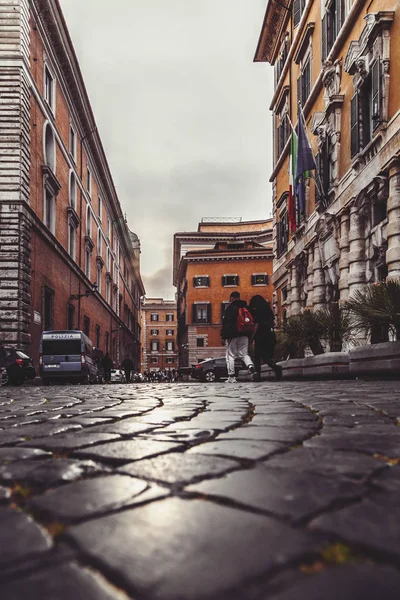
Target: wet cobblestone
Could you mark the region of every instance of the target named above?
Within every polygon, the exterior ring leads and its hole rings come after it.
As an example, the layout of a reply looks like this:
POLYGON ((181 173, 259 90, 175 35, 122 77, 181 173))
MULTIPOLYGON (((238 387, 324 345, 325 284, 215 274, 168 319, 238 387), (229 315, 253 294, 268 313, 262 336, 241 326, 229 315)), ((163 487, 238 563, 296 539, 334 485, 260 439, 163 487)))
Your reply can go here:
POLYGON ((305 383, 184 384, 0 388, 0 525, 2 533, 0 556, 0 597, 9 600, 69 599, 124 600, 294 600, 399 598, 400 574, 400 394, 398 382, 309 382, 305 383))

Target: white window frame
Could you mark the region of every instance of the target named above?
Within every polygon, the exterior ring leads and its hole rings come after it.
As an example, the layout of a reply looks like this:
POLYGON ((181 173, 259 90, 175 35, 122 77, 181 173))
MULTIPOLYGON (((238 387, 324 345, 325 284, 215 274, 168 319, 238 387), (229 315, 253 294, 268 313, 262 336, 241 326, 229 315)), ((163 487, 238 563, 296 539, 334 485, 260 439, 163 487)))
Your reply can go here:
POLYGON ((108 277, 107 276, 106 283, 106 301, 110 306, 111 296, 111 283, 108 277))
POLYGON ((75 211, 76 209, 77 197, 77 183, 75 174, 73 170, 71 168, 69 178, 69 204, 75 211))
POLYGON ((172 329, 167 329, 166 331, 166 335, 169 336, 173 336, 174 334, 173 332, 175 331, 172 329))
POLYGON ((89 248, 87 247, 85 247, 85 274, 88 279, 90 279, 91 273, 91 253, 89 248))
POLYGON ((50 123, 50 121, 46 120, 43 127, 43 151, 44 161, 47 166, 52 170, 55 175, 56 172, 56 143, 55 134, 53 128, 50 123), (52 149, 53 155, 50 159, 48 151, 50 149, 47 147, 46 140, 46 135, 48 128, 51 132, 52 138, 52 149))
POLYGON ((97 250, 98 256, 102 256, 102 233, 100 227, 98 228, 97 241, 97 250))
POLYGON ((102 220, 102 200, 100 196, 98 196, 98 217, 101 222, 102 220))
POLYGON ((159 350, 159 341, 157 340, 152 340, 150 344, 151 352, 158 352, 159 350))
POLYGON ((88 165, 86 165, 86 191, 87 191, 90 198, 91 198, 92 194, 92 174, 90 169, 88 165))
POLYGON ((166 313, 166 321, 169 322, 174 322, 174 313, 166 313), (171 319, 168 317, 172 317, 171 319))
POLYGON ((92 217, 90 205, 87 206, 86 215, 86 235, 91 238, 92 232, 92 217))
POLYGON ((159 333, 159 330, 157 329, 151 329, 151 335, 157 335, 158 337, 159 333))
POLYGON ((45 184, 43 192, 44 196, 43 201, 44 210, 43 215, 43 221, 44 225, 48 228, 53 235, 55 235, 56 215, 56 197, 45 184), (51 195, 50 202, 51 202, 49 218, 49 222, 47 222, 48 207, 47 204, 49 200, 47 194, 51 195))
POLYGON ((255 287, 266 287, 268 284, 268 274, 265 272, 257 272, 259 273, 254 273, 253 272, 252 277, 263 276, 267 279, 267 282, 265 283, 256 283, 252 284, 254 288, 255 287))
MULTIPOLYGON (((231 287, 235 287, 235 288, 239 286, 240 280, 239 278, 239 283, 231 284, 223 284, 224 289, 226 287, 230 288, 231 287)), ((225 273, 224 272, 223 277, 239 277, 238 273, 234 274, 225 273)))
POLYGON ((56 79, 53 71, 50 67, 46 59, 45 58, 43 66, 43 97, 47 105, 50 109, 54 117, 55 116, 56 108, 56 79), (47 72, 49 75, 51 80, 50 93, 50 99, 48 96, 47 89, 48 91, 47 80, 47 72))
POLYGON ((102 279, 101 275, 102 273, 102 269, 100 265, 97 266, 96 278, 97 290, 100 295, 101 293, 101 287, 102 279))
POLYGON ((151 313, 151 318, 149 319, 153 322, 158 322, 159 320, 159 313, 151 313), (153 318, 153 316, 155 316, 158 318, 153 318))
POLYGON ((70 123, 69 128, 69 153, 72 158, 76 164, 76 156, 77 140, 77 136, 76 131, 72 124, 73 123, 70 123))
POLYGON ((166 350, 168 351, 172 351, 174 350, 173 345, 173 341, 167 341, 166 344, 166 350))
POLYGON ((72 224, 70 220, 68 220, 68 253, 75 262, 76 258, 76 240, 77 234, 76 227, 72 224))

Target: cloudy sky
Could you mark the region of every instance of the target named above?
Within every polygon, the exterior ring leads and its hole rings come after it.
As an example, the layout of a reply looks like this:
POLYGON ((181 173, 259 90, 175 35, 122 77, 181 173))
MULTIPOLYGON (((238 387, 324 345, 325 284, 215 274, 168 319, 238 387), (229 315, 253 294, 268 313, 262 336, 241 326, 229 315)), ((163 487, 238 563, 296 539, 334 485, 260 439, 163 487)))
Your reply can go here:
POLYGON ((127 214, 129 227, 139 235, 142 247, 141 266, 147 296, 159 295, 172 299, 175 290, 172 286, 172 248, 174 231, 194 231, 202 217, 239 216, 245 220, 267 218, 271 213, 271 188, 268 181, 272 168, 272 123, 269 106, 273 91, 273 69, 262 63, 252 63, 265 11, 267 0, 112 0, 60 0, 79 61, 122 207, 127 214))

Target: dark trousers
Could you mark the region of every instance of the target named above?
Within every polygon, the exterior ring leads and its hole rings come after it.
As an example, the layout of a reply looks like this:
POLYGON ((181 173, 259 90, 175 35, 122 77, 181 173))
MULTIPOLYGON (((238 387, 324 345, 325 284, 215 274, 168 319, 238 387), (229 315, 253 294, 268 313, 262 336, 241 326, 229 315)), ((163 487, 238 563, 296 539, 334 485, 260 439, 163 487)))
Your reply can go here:
POLYGON ((106 383, 109 383, 111 380, 111 368, 103 368, 104 374, 104 379, 106 383))
POLYGON ((254 363, 256 372, 260 375, 261 373, 261 365, 262 361, 267 364, 273 369, 275 373, 280 372, 280 367, 276 363, 273 357, 275 345, 275 334, 270 330, 264 330, 261 335, 255 337, 254 354, 254 363))
POLYGON ((131 372, 131 370, 129 369, 125 369, 125 371, 126 383, 130 382, 131 372))

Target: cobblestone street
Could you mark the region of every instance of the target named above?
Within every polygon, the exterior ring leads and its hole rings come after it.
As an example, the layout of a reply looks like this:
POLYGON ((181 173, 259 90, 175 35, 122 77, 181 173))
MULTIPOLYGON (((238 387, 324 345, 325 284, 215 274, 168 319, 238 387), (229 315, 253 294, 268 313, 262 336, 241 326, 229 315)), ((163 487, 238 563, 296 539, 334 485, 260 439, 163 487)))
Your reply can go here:
POLYGON ((1 388, 0 393, 0 476, 1 572, 0 597, 9 600, 123 599, 312 600, 398 599, 400 586, 400 412, 398 382, 371 382, 343 381, 295 383, 139 385, 1 388))

